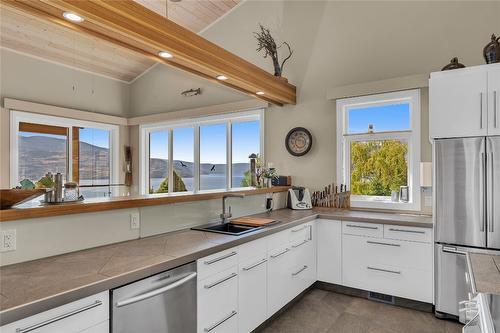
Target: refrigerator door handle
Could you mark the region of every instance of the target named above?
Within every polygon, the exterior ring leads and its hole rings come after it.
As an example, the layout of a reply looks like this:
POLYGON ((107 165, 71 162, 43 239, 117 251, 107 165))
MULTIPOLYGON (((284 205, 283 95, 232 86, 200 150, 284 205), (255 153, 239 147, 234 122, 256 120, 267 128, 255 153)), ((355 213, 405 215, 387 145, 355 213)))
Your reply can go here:
MULTIPOLYGON (((485 192, 483 187, 481 191, 483 194, 480 206, 484 207, 481 213, 480 223, 481 223, 480 227, 480 231, 484 233, 485 229, 486 221, 484 212, 486 211, 487 207, 487 203, 484 197, 485 192)), ((486 155, 483 151, 481 154, 481 169, 484 172, 486 165, 486 155)), ((484 173, 483 175, 483 182, 484 180, 484 173)))
POLYGON ((452 253, 452 254, 467 255, 467 252, 458 250, 457 249, 456 247, 443 246, 442 249, 443 252, 452 253))
POLYGON ((489 209, 488 216, 488 231, 490 232, 494 232, 494 213, 495 215, 494 206, 494 201, 495 203, 494 196, 494 186, 495 182, 494 175, 494 155, 493 151, 491 154, 490 163, 489 174, 490 172, 490 179, 487 183, 487 185, 490 189, 488 199, 489 203, 488 204, 489 209))

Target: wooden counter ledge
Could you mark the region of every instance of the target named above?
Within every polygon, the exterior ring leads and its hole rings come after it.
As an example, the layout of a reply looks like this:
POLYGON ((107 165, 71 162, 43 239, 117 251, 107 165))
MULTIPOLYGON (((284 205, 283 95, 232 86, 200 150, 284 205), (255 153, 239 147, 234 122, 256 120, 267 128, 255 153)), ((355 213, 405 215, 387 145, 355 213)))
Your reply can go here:
POLYGON ((275 186, 277 187, 239 190, 232 190, 203 192, 194 194, 190 193, 184 194, 180 193, 170 194, 161 194, 134 196, 128 196, 100 199, 91 199, 71 204, 55 205, 20 208, 13 208, 4 210, 0 210, 0 222, 10 221, 24 219, 46 217, 74 214, 104 211, 117 209, 141 207, 152 206, 166 204, 218 199, 222 198, 225 193, 235 193, 249 195, 254 195, 270 193, 286 192, 291 187, 285 186, 275 186))

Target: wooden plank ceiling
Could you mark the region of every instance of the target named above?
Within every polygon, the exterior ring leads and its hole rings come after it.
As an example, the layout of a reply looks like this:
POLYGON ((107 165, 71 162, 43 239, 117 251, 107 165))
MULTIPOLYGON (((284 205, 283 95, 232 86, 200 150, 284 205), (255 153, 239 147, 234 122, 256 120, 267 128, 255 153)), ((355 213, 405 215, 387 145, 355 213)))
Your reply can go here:
POLYGON ((142 55, 112 43, 90 35, 70 30, 62 26, 54 24, 48 21, 2 5, 0 9, 0 45, 5 48, 76 68, 115 79, 130 82, 157 62, 142 55))
MULTIPOLYGON (((130 82, 157 62, 142 55, 96 37, 79 32, 72 31, 64 27, 21 11, 4 6, 0 7, 0 45, 5 48, 101 75, 126 82, 130 82)), ((173 2, 169 0, 133 0, 149 9, 195 32, 199 32, 233 8, 240 0, 184 0, 180 2, 173 2)))
POLYGON ((179 1, 165 0, 133 0, 136 2, 157 13, 190 30, 198 33, 236 6, 242 0, 183 0, 179 1))
POLYGON ((279 105, 296 103, 296 87, 274 76, 270 73, 214 44, 191 31, 131 0, 123 0, 117 1, 105 0, 0 0, 2 4, 42 18, 75 31, 82 32, 126 48, 158 62, 162 62, 240 91, 257 98, 279 105), (71 12, 76 13, 83 17, 83 21, 76 23, 63 19, 63 12, 71 12), (161 50, 171 53, 173 57, 166 59, 158 56, 161 50), (215 78, 224 75, 227 79, 220 81, 215 78))

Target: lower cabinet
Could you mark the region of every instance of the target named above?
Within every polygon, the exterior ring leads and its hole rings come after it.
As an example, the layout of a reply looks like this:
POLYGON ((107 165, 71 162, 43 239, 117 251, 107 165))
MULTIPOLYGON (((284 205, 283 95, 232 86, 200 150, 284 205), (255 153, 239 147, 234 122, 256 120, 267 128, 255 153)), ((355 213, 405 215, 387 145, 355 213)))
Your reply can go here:
POLYGON ((342 284, 341 259, 342 261, 342 221, 318 219, 316 220, 317 238, 317 272, 318 280, 321 281, 336 284, 342 284))
POLYGON ((289 302, 293 297, 293 293, 292 291, 293 287, 291 277, 293 260, 291 256, 291 250, 288 244, 286 244, 281 247, 273 249, 269 252, 268 272, 267 276, 268 282, 268 294, 267 298, 268 302, 267 311, 268 316, 271 316, 289 302))
POLYGON ((238 296, 239 304, 239 332, 250 332, 267 319, 267 255, 265 252, 263 255, 246 259, 239 264, 238 296))
POLYGON ((79 332, 92 333, 105 333, 109 332, 109 292, 105 291, 95 295, 78 300, 15 322, 1 327, 0 330, 3 333, 22 333, 26 332, 41 333, 75 333, 79 332))

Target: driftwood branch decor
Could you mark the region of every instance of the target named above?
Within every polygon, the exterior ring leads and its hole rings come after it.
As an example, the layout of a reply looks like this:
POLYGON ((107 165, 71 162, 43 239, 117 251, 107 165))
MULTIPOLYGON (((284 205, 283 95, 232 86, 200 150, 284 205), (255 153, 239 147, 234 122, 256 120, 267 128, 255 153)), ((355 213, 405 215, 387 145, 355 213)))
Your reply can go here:
POLYGON ((264 50, 264 58, 271 57, 273 62, 274 70, 274 75, 278 77, 282 76, 283 69, 286 61, 290 59, 293 53, 293 51, 290 46, 288 42, 283 42, 278 46, 273 38, 269 29, 264 27, 262 24, 259 24, 260 30, 259 32, 254 32, 254 35, 257 41, 258 45, 257 52, 264 50), (280 65, 278 51, 282 46, 286 46, 288 50, 288 54, 283 60, 280 65))

